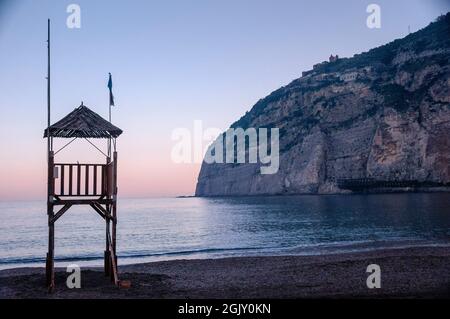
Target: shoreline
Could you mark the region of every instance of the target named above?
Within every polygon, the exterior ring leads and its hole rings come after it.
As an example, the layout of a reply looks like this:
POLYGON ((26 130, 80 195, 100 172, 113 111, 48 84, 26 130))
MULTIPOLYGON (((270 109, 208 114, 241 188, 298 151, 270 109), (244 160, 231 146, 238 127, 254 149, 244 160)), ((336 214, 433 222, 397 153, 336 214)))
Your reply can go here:
MULTIPOLYGON (((159 262, 181 260, 193 260, 218 259, 246 257, 308 256, 322 256, 342 254, 372 252, 374 253, 388 249, 395 250, 413 248, 424 248, 433 247, 450 249, 450 240, 445 240, 435 241, 420 239, 402 239, 400 240, 370 241, 336 242, 328 243, 324 243, 293 247, 265 248, 254 247, 232 248, 213 248, 162 253, 129 255, 119 255, 118 258, 121 262, 121 266, 125 266, 159 262)), ((60 267, 64 267, 69 264, 74 263, 79 265, 83 268, 103 267, 103 256, 79 256, 77 257, 69 256, 55 258, 55 264, 60 267)), ((41 257, 42 258, 18 259, 2 263, 0 260, 0 272, 4 270, 20 268, 38 268, 45 264, 45 258, 41 257)))
POLYGON ((68 275, 65 268, 56 268, 56 289, 54 294, 48 294, 45 287, 44 268, 13 268, 0 271, 0 298, 166 298, 190 298, 194 299, 215 298, 344 298, 450 298, 450 249, 446 247, 409 247, 320 255, 288 255, 266 256, 234 257, 207 259, 181 259, 119 266, 119 279, 131 281, 131 289, 117 289, 104 277, 102 267, 90 267, 82 268, 82 289, 68 289, 64 283, 68 275), (381 281, 382 285, 380 289, 367 289, 366 280, 369 275, 366 271, 368 264, 378 264, 381 268, 381 281))

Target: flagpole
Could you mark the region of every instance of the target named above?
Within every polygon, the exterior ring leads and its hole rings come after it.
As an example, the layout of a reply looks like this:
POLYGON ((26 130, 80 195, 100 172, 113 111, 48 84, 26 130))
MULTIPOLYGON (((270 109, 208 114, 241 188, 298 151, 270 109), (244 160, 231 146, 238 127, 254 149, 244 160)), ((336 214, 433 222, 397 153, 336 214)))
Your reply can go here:
POLYGON ((47 123, 47 137, 48 155, 51 150, 52 146, 51 147, 50 130, 51 118, 50 97, 50 19, 48 19, 48 29, 47 50, 48 56, 47 63, 48 61, 47 72, 47 123))
MULTIPOLYGON (((108 155, 110 159, 111 157, 111 136, 108 141, 108 155)), ((109 122, 112 123, 111 110, 111 106, 109 102, 109 122)))
MULTIPOLYGON (((111 158, 112 145, 111 136, 108 141, 108 154, 109 158, 111 158)), ((109 99, 109 122, 112 123, 111 104, 110 97, 109 99)), ((111 76, 109 72, 109 79, 111 79, 111 76)))

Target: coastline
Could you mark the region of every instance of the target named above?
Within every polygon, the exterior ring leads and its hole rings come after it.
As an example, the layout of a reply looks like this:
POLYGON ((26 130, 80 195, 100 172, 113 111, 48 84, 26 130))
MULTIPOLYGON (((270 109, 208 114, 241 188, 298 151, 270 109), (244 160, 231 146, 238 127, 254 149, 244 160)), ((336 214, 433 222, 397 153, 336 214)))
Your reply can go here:
POLYGON ((275 197, 298 196, 326 196, 349 195, 372 195, 395 194, 411 194, 420 193, 424 194, 443 193, 450 193, 450 186, 444 186, 440 187, 418 187, 414 188, 408 187, 401 188, 397 187, 389 188, 388 187, 367 189, 362 191, 354 191, 342 189, 329 191, 305 192, 297 192, 299 193, 288 192, 284 193, 250 194, 214 195, 204 195, 182 196, 178 196, 174 198, 223 198, 260 197, 275 197))
POLYGON ((369 251, 307 256, 290 255, 278 256, 233 257, 217 259, 184 259, 119 266, 120 279, 132 281, 129 289, 117 289, 104 276, 102 267, 90 267, 82 269, 82 288, 69 290, 64 283, 68 275, 65 268, 56 268, 56 289, 54 294, 49 295, 45 288, 44 268, 13 268, 0 271, 0 298, 139 298, 225 298, 402 298, 450 298, 450 249, 446 247, 410 247, 406 248, 391 248, 369 251), (378 264, 381 268, 381 289, 368 289, 366 285, 367 276, 366 269, 369 264, 378 264))

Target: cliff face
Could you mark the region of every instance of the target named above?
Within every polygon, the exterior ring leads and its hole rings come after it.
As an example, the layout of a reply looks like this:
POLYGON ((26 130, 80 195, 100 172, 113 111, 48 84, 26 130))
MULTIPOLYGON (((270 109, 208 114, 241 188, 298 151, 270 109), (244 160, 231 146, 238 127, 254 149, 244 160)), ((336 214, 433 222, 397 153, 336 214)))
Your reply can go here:
POLYGON ((279 89, 260 101, 244 116, 231 126, 245 128, 276 127, 280 128, 280 164, 278 173, 271 175, 260 175, 259 164, 202 164, 195 195, 202 196, 320 193, 340 193, 337 180, 344 179, 372 178, 376 180, 430 182, 440 184, 450 184, 450 13, 427 27, 402 39, 353 57, 319 65, 288 85, 279 89))

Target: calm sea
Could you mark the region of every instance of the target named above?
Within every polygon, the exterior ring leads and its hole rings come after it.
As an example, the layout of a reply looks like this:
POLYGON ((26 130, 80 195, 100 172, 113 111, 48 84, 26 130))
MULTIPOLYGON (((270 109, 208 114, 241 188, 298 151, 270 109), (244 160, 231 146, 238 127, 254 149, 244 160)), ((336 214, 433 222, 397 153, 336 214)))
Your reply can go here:
MULTIPOLYGON (((202 199, 198 198, 119 199, 118 248, 119 264, 160 260, 236 256, 289 254, 318 254, 420 245, 442 245, 450 247, 450 194, 381 194, 375 195, 254 197, 202 199)), ((22 266, 44 266, 47 246, 47 218, 44 201, 30 202, 0 202, 0 269, 22 266)), ((105 224, 99 215, 87 208, 77 207, 70 210, 58 220, 56 227, 55 253, 58 267, 74 262, 80 265, 101 265, 105 243, 105 224)))

